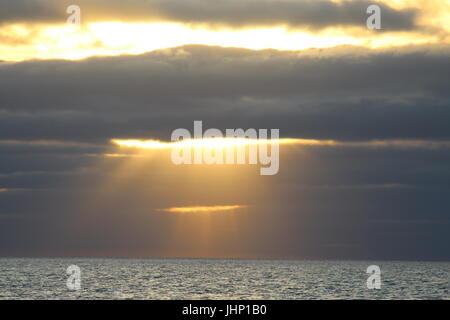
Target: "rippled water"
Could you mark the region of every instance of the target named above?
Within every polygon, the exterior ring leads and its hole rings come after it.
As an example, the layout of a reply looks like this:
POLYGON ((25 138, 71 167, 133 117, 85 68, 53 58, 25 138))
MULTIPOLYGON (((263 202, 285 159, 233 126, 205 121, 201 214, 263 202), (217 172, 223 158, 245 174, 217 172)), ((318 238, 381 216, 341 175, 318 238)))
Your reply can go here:
POLYGON ((5 258, 0 260, 0 299, 449 299, 449 279, 450 263, 333 261, 260 260, 192 259, 15 259, 5 258), (381 290, 368 290, 366 286, 367 277, 366 270, 368 266, 374 264, 381 267, 381 290), (65 271, 69 265, 78 265, 81 269, 81 289, 77 291, 69 291, 66 285, 68 276, 65 271))

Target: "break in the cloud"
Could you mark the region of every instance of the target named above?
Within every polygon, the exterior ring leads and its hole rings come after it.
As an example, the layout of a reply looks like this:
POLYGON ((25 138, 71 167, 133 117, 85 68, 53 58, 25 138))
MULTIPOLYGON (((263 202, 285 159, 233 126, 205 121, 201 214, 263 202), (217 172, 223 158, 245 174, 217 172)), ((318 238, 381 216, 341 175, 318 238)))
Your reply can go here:
POLYGON ((326 48, 342 45, 356 45, 374 48, 449 42, 449 30, 447 25, 450 9, 450 5, 440 0, 421 2, 405 0, 393 2, 385 1, 374 2, 363 0, 345 1, 313 0, 285 1, 227 0, 214 3, 204 0, 180 1, 176 0, 130 1, 78 1, 82 11, 81 28, 68 26, 66 8, 73 3, 66 1, 33 0, 31 6, 26 5, 29 1, 21 0, 16 2, 0 1, 0 60, 19 61, 34 59, 49 59, 58 58, 75 60, 98 55, 139 54, 160 49, 193 44, 256 49, 300 50, 311 48, 326 48), (366 29, 367 7, 372 4, 378 4, 382 10, 382 30, 370 30, 366 29))

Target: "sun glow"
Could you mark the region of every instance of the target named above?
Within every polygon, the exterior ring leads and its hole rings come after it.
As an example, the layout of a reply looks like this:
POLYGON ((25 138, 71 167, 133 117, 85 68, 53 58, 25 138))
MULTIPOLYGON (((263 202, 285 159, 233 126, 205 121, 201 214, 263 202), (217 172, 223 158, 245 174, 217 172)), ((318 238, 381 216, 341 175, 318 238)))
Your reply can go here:
POLYGON ((35 58, 44 59, 60 58, 71 60, 83 59, 90 56, 102 55, 140 54, 158 49, 168 48, 191 44, 230 47, 237 47, 258 50, 262 49, 297 50, 315 47, 322 48, 346 44, 358 45, 363 43, 364 39, 358 39, 330 30, 320 35, 316 35, 305 32, 292 32, 283 27, 267 28, 244 30, 213 30, 194 28, 190 28, 181 24, 171 23, 137 23, 103 22, 89 24, 82 27, 78 27, 66 25, 54 26, 35 26, 31 29, 24 25, 11 25, 3 29, 5 34, 22 42, 20 46, 15 45, 0 44, 0 59, 11 61, 18 61, 35 58))
POLYGON ((249 206, 245 205, 217 205, 215 206, 201 206, 179 207, 174 207, 163 209, 158 209, 158 211, 173 213, 205 213, 218 212, 233 211, 239 209, 247 208, 249 206))
POLYGON ((190 44, 245 48, 256 50, 266 49, 289 50, 300 50, 312 48, 327 48, 342 45, 352 45, 376 48, 397 45, 439 42, 443 40, 437 35, 428 35, 412 33, 392 33, 387 35, 368 33, 367 30, 331 28, 315 33, 305 30, 291 30, 284 26, 241 30, 218 30, 195 28, 176 23, 138 23, 103 22, 87 24, 80 27, 65 25, 35 25, 31 26, 18 24, 6 25, 0 29, 0 39, 11 40, 0 43, 0 59, 8 61, 20 61, 30 59, 61 59, 76 60, 98 55, 110 56, 125 54, 140 54, 155 50, 176 47, 190 44))
POLYGON ((223 148, 244 146, 264 144, 289 144, 312 145, 322 145, 328 142, 332 145, 333 141, 322 141, 311 139, 296 139, 292 138, 270 139, 259 139, 237 138, 205 138, 203 139, 190 139, 171 142, 168 142, 156 140, 137 140, 115 139, 111 140, 112 143, 121 147, 135 148, 140 149, 169 149, 175 147, 194 147, 217 148, 223 148))

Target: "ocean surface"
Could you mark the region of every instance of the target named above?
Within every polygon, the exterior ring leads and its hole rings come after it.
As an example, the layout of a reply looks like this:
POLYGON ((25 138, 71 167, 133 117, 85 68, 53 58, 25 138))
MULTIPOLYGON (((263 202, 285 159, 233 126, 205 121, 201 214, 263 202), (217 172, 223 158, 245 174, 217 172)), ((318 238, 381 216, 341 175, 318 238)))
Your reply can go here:
POLYGON ((311 299, 450 299, 449 288, 450 263, 417 262, 326 261, 280 260, 194 259, 56 259, 0 258, 0 299, 294 299, 298 300, 311 299), (366 282, 369 275, 366 271, 369 265, 378 265, 381 270, 381 289, 368 290, 366 282), (67 286, 67 279, 71 276, 65 272, 71 264, 80 267, 80 290, 70 291, 67 286))

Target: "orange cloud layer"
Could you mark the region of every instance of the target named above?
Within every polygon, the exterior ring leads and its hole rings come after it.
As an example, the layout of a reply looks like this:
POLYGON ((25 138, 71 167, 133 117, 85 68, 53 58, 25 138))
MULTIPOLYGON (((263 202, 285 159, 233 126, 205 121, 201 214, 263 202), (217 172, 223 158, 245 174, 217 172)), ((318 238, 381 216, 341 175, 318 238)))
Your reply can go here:
POLYGON ((214 206, 197 206, 177 207, 173 207, 162 209, 157 209, 160 211, 174 213, 201 213, 220 212, 231 211, 248 207, 249 206, 243 205, 218 205, 214 206))

